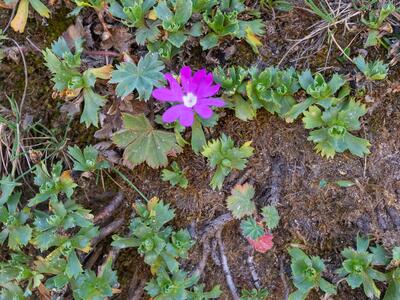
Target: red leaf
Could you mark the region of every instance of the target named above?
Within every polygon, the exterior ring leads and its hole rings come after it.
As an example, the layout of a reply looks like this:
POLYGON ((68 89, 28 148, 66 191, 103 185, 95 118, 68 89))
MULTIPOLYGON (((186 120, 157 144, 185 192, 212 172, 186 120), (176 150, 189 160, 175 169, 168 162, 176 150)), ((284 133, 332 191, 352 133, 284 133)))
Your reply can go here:
POLYGON ((252 240, 251 238, 247 238, 248 241, 253 247, 257 252, 264 253, 271 249, 273 247, 273 243, 272 238, 273 240, 273 235, 267 233, 265 234, 257 239, 258 240, 252 240))

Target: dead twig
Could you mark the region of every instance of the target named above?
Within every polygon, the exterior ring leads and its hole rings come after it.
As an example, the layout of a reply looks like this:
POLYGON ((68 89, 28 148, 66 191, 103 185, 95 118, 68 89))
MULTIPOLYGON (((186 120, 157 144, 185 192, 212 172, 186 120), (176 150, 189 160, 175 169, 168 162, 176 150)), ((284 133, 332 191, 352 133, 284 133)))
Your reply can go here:
POLYGON ((201 242, 205 240, 207 238, 215 235, 217 232, 219 230, 228 223, 234 219, 230 213, 226 213, 226 214, 221 215, 209 223, 200 233, 200 240, 201 242))
POLYGON ((233 279, 228 263, 226 255, 225 256, 225 251, 222 239, 222 228, 220 228, 217 232, 216 234, 216 238, 218 243, 220 255, 222 266, 223 271, 225 275, 226 281, 230 291, 233 299, 236 300, 240 300, 237 289, 234 283, 233 279))
POLYGON ((97 214, 94 218, 94 223, 102 223, 104 222, 111 217, 112 217, 112 215, 121 204, 124 199, 124 195, 122 192, 118 192, 116 196, 114 196, 110 203, 105 207, 103 208, 101 212, 97 214))
POLYGON ((284 165, 282 157, 278 156, 277 155, 274 159, 274 163, 272 167, 271 182, 271 189, 270 196, 268 200, 269 204, 275 206, 279 203, 279 200, 281 196, 282 187, 283 171, 283 165, 284 165))
POLYGON ((95 237, 92 241, 92 246, 94 246, 97 244, 106 237, 117 231, 124 223, 126 221, 122 218, 121 218, 112 222, 106 226, 101 229, 98 236, 95 237))
POLYGON ((289 296, 289 290, 290 292, 286 278, 285 272, 284 269, 283 261, 284 260, 280 259, 280 277, 282 281, 284 290, 284 300, 288 300, 289 296))
POLYGON ((141 279, 138 284, 134 287, 134 292, 132 296, 128 298, 130 299, 128 300, 139 300, 143 299, 144 289, 146 284, 146 280, 145 279, 141 279))
POLYGON ((247 259, 247 263, 252 277, 255 288, 260 289, 261 285, 260 284, 260 279, 256 270, 256 268, 254 262, 254 252, 252 249, 251 252, 248 257, 247 259))
POLYGON ((200 277, 204 272, 204 270, 211 252, 210 243, 209 239, 207 239, 203 241, 203 252, 202 257, 196 268, 191 274, 191 276, 196 276, 200 277))

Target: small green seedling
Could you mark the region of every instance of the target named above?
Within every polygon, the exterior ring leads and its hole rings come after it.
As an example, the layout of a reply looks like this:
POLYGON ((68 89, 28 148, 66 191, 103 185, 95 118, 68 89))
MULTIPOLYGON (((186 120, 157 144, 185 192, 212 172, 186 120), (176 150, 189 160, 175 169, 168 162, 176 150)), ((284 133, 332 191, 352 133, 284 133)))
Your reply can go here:
POLYGON ((104 79, 109 79, 110 73, 112 66, 108 65, 98 68, 91 68, 81 73, 81 55, 83 51, 82 45, 84 40, 78 39, 74 41, 75 52, 73 53, 69 48, 65 39, 62 37, 52 44, 51 49, 48 48, 42 52, 47 66, 53 75, 52 80, 54 83, 54 89, 68 99, 78 98, 79 94, 83 96, 84 106, 80 119, 81 123, 85 123, 86 127, 92 125, 97 127, 99 122, 99 111, 106 101, 105 97, 95 93, 94 88, 97 78, 104 79))
POLYGON ((244 121, 250 120, 254 118, 256 114, 256 108, 251 101, 246 100, 246 79, 248 78, 249 72, 248 70, 242 67, 238 66, 234 67, 234 66, 227 69, 226 71, 220 67, 215 68, 213 73, 215 82, 221 85, 224 95, 223 96, 227 103, 227 107, 235 111, 235 116, 240 119, 244 121))
POLYGON ((350 101, 343 103, 337 106, 331 107, 323 111, 316 105, 311 106, 308 110, 304 112, 303 122, 306 129, 313 129, 310 133, 308 140, 312 141, 316 144, 315 148, 318 153, 329 158, 333 158, 336 153, 342 153, 347 150, 357 156, 362 157, 370 153, 369 149, 370 143, 365 139, 354 136, 349 132, 361 129, 359 118, 367 113, 367 109, 364 105, 351 99, 350 101))
POLYGON ((264 300, 268 298, 269 292, 266 288, 260 288, 262 289, 242 290, 241 293, 240 300, 264 300))
POLYGON ((135 0, 137 1, 123 0, 118 1, 116 0, 108 0, 109 4, 108 11, 115 17, 121 20, 122 23, 127 26, 136 29, 135 40, 139 45, 143 45, 147 43, 151 43, 156 41, 160 34, 160 30, 158 29, 159 23, 157 20, 152 20, 148 18, 149 15, 157 2, 156 0, 135 0))
POLYGON ((377 60, 370 62, 366 62, 364 58, 360 55, 353 60, 358 69, 363 73, 368 80, 382 80, 386 78, 389 69, 388 64, 384 64, 382 60, 377 60))
POLYGON ((344 277, 346 281, 352 289, 359 288, 362 284, 365 295, 370 299, 379 298, 381 293, 374 281, 386 281, 386 275, 374 269, 374 266, 380 265, 384 265, 387 261, 386 255, 382 247, 379 247, 371 252, 371 247, 369 247, 369 239, 357 236, 356 249, 346 248, 340 252, 345 259, 342 264, 342 267, 337 270, 339 276, 344 277))
POLYGON ((375 46, 382 42, 381 39, 380 30, 383 25, 385 21, 390 15, 396 11, 396 8, 394 4, 390 2, 385 3, 379 11, 375 10, 369 12, 367 20, 364 16, 360 19, 369 29, 368 35, 367 39, 365 43, 365 47, 375 46))
POLYGON ((88 172, 95 172, 102 169, 106 169, 110 167, 109 162, 99 159, 99 151, 92 146, 86 146, 83 151, 77 146, 68 148, 68 154, 72 157, 74 164, 73 170, 77 171, 88 172))
POLYGON ((60 161, 55 164, 52 169, 50 174, 46 166, 43 161, 37 165, 34 172, 35 176, 34 182, 39 188, 39 193, 34 196, 29 202, 28 206, 34 206, 45 201, 49 199, 55 201, 57 200, 60 193, 65 194, 70 199, 77 185, 74 183, 73 179, 70 174, 70 171, 62 171, 62 162, 60 161))
POLYGON ((327 109, 328 108, 341 102, 350 92, 350 87, 344 78, 340 75, 334 74, 329 82, 326 81, 322 74, 316 73, 313 78, 311 71, 306 69, 299 77, 300 86, 306 91, 309 96, 306 100, 293 106, 286 114, 285 117, 287 122, 292 122, 312 105, 317 105, 327 109))
POLYGON ((22 210, 18 209, 19 201, 20 203, 21 193, 19 192, 15 192, 8 197, 6 204, 0 207, 0 223, 2 224, 1 228, 0 237, 0 244, 4 244, 7 239, 7 246, 12 250, 18 250, 22 247, 27 245, 31 239, 32 235, 32 228, 26 223, 30 217, 30 210, 28 207, 24 207, 22 210))
POLYGON ((211 167, 216 169, 210 184, 213 189, 221 189, 225 178, 232 170, 243 170, 246 166, 248 158, 253 154, 254 148, 250 146, 252 141, 246 142, 239 148, 234 146, 234 141, 223 133, 220 138, 208 142, 204 147, 202 153, 208 160, 211 167))
POLYGON ((188 184, 188 180, 185 176, 185 175, 176 162, 173 162, 171 165, 172 170, 167 169, 163 169, 162 172, 162 179, 163 181, 167 181, 173 186, 177 185, 183 188, 187 188, 188 184))
POLYGON ((176 272, 179 268, 179 264, 176 258, 183 258, 187 256, 188 250, 192 247, 193 243, 187 230, 181 230, 177 232, 173 231, 171 227, 165 225, 174 218, 175 214, 173 209, 156 198, 154 198, 146 205, 138 203, 134 206, 138 216, 132 219, 130 226, 130 237, 124 238, 117 236, 113 236, 113 246, 120 248, 137 247, 140 254, 144 256, 144 262, 151 266, 153 274, 165 268, 171 272, 176 272))
POLYGON ((292 248, 288 250, 291 257, 291 268, 293 276, 293 283, 297 289, 297 290, 289 295, 289 300, 305 300, 312 289, 321 289, 327 296, 332 295, 336 295, 336 286, 330 283, 322 277, 322 273, 326 270, 325 264, 319 256, 312 256, 310 257, 304 253, 301 249, 297 248, 292 248))
POLYGON ((210 16, 207 12, 203 14, 203 18, 205 22, 211 30, 205 37, 201 39, 200 43, 204 51, 215 47, 218 45, 220 38, 227 36, 233 37, 239 33, 239 22, 237 16, 239 14, 235 11, 229 12, 225 12, 218 8, 215 13, 210 16))
POLYGON ((250 72, 251 76, 251 80, 247 84, 246 89, 248 97, 250 98, 254 106, 258 108, 263 107, 272 114, 276 113, 282 118, 296 103, 294 95, 300 88, 297 73, 294 68, 292 68, 285 70, 280 70, 274 67, 269 67, 261 72, 256 69, 252 69, 250 72))

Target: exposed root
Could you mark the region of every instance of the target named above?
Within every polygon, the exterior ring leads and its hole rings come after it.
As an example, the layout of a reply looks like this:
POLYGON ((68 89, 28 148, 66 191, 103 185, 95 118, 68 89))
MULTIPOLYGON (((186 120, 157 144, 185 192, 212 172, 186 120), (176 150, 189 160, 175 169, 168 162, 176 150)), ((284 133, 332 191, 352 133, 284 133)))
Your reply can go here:
POLYGON ((260 283, 260 279, 256 270, 256 268, 254 262, 254 255, 253 257, 254 252, 252 249, 252 253, 250 253, 247 259, 247 263, 250 270, 250 271, 253 281, 255 288, 260 289, 261 285, 260 283))
POLYGON ((228 223, 233 220, 234 220, 231 214, 230 213, 226 213, 226 214, 221 215, 209 223, 200 233, 200 241, 202 242, 207 238, 215 235, 217 232, 219 230, 228 223))
POLYGON ((223 271, 225 275, 226 281, 230 291, 233 299, 236 300, 240 300, 237 289, 234 283, 233 279, 228 263, 226 255, 225 256, 225 251, 222 239, 222 228, 220 228, 217 232, 216 234, 216 238, 218 243, 220 255, 222 266, 223 271))
POLYGON ((110 203, 105 207, 103 208, 101 212, 96 215, 94 219, 94 223, 102 223, 109 219, 116 210, 121 204, 124 199, 124 195, 122 192, 118 192, 116 196, 114 196, 110 203))
POLYGON ((122 218, 121 218, 112 222, 106 226, 101 229, 99 235, 95 237, 92 241, 92 246, 96 245, 97 244, 106 237, 117 231, 125 222, 126 221, 122 218))
POLYGON ((215 238, 212 240, 211 253, 211 257, 213 261, 216 266, 221 266, 221 260, 220 260, 217 248, 217 241, 215 238))
POLYGON ((284 260, 280 259, 280 277, 282 281, 284 290, 284 300, 288 300, 289 296, 289 292, 290 292, 286 277, 284 268, 283 261, 284 260))
POLYGON ((204 272, 205 266, 206 268, 207 261, 210 255, 211 250, 210 246, 210 242, 209 239, 207 239, 203 241, 203 252, 202 257, 196 268, 191 274, 191 276, 197 276, 201 277, 204 272))

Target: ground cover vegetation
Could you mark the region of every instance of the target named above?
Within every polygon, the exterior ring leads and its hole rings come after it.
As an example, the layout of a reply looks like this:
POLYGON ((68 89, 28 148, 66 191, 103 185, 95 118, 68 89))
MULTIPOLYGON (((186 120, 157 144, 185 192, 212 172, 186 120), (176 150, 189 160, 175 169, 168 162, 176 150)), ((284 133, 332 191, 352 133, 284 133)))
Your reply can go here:
MULTIPOLYGON (((357 188, 374 212, 387 202, 372 201, 368 188, 377 187, 376 181, 368 182, 366 173, 369 159, 382 169, 380 162, 392 158, 392 165, 398 165, 396 137, 393 148, 377 159, 375 152, 384 151, 377 134, 367 133, 375 111, 381 109, 397 127, 399 112, 392 114, 399 101, 386 110, 379 99, 400 93, 398 61, 400 57, 400 6, 397 2, 370 0, 330 2, 326 1, 164 0, 78 0, 65 2, 30 0, 0 0, 4 26, 0 33, 0 62, 19 74, 17 88, 10 93, 4 84, 0 105, 0 299, 166 299, 253 299, 343 299, 344 295, 351 295, 352 299, 400 300, 400 228, 399 197, 393 196, 388 182, 380 193, 389 198, 384 218, 379 213, 374 221, 363 216, 349 222, 343 215, 353 216, 345 204, 345 195, 355 198, 357 188), (270 166, 260 159, 271 141, 266 135, 276 133, 246 134, 261 127, 263 121, 273 123, 280 140, 287 138, 276 126, 290 131, 285 150, 313 156, 314 162, 310 169, 328 162, 341 177, 316 175, 317 184, 305 181, 301 184, 316 190, 341 210, 339 224, 355 222, 358 229, 342 233, 346 240, 335 239, 334 251, 318 254, 318 248, 325 239, 312 229, 315 239, 300 234, 302 226, 312 228, 315 214, 322 219, 315 223, 324 224, 329 216, 319 203, 302 204, 305 216, 289 219, 285 197, 302 198, 302 192, 293 191, 282 196, 282 184, 293 175, 282 173, 284 153, 271 155, 270 166), (44 94, 51 104, 35 103, 30 63, 32 52, 50 87, 44 94), (295 41, 279 34, 278 42, 270 39, 279 26, 288 26, 297 13, 311 15, 312 25, 297 32, 295 41), (34 28, 48 27, 52 31, 52 20, 60 9, 62 20, 70 20, 69 26, 38 48, 34 28), (286 44, 285 51, 266 52, 270 42, 286 44), (205 204, 184 200, 199 194, 210 200, 205 204), (268 191, 257 182, 267 174, 270 179, 268 191), (207 210, 214 217, 198 222, 207 210), (346 168, 360 170, 364 181, 346 168), (230 227, 230 236, 223 238, 223 229, 230 227), (276 261, 269 270, 264 259, 276 261), (383 232, 369 228, 375 222, 383 232), (271 280, 282 280, 280 288, 271 280), (318 51, 325 46, 322 60, 318 51)), ((381 175, 381 181, 396 179, 400 171, 392 175, 381 175)))

